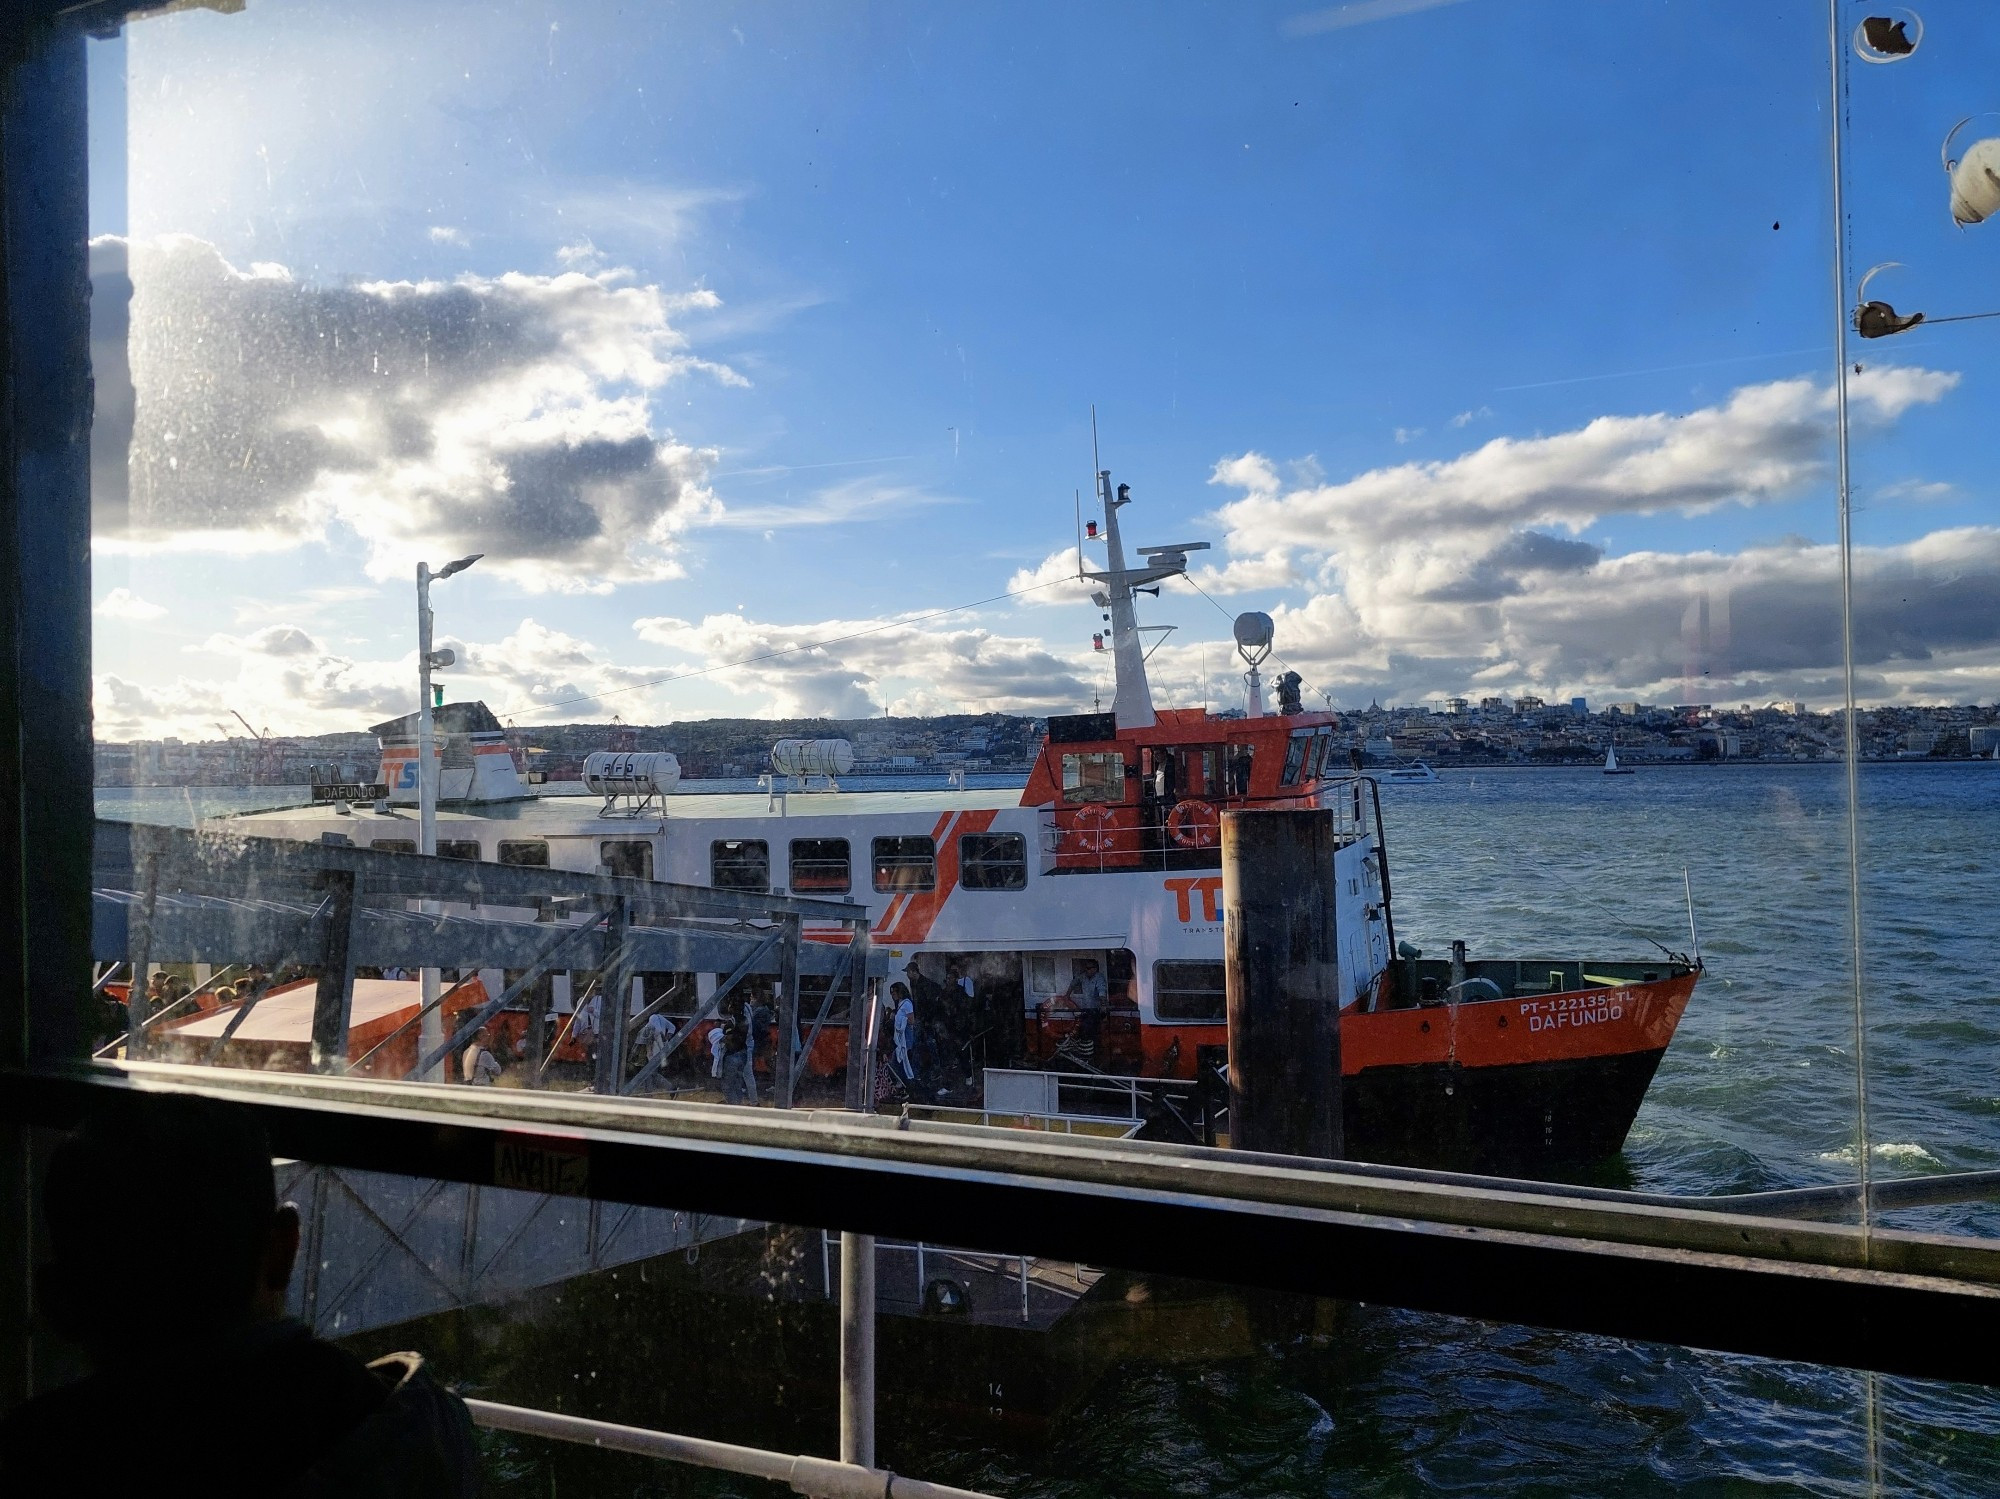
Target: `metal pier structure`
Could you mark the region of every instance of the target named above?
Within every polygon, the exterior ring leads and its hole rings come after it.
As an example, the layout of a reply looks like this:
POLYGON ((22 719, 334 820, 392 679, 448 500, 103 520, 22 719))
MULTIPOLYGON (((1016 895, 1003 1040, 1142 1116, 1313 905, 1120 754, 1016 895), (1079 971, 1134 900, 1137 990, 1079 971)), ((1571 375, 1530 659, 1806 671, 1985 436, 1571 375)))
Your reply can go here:
MULTIPOLYGON (((101 963, 126 963, 139 976, 154 962, 255 963, 271 969, 292 965, 315 971, 311 1070, 335 1075, 345 1071, 357 967, 495 969, 518 975, 447 1038, 433 1033, 410 1077, 432 1078, 501 1010, 531 1001, 530 1034, 542 1040, 539 979, 578 969, 602 974, 602 994, 625 995, 642 973, 714 973, 721 977, 677 1036, 634 1073, 628 1065, 640 1030, 672 992, 638 1008, 606 1003, 594 1091, 629 1094, 648 1084, 675 1049, 752 975, 769 976, 777 989, 778 1034, 796 1040, 775 1058, 777 1106, 791 1107, 802 1062, 843 996, 857 1056, 869 1008, 852 1000, 886 974, 886 958, 870 949, 867 908, 856 903, 724 890, 624 877, 359 849, 337 835, 312 843, 99 820, 94 833, 91 954, 101 963), (799 980, 822 979, 827 986, 800 1042, 799 980), (803 940, 808 921, 820 936, 845 940, 803 940)), ((126 1059, 146 1058, 162 1018, 149 1012, 141 980, 128 1007, 126 1059)))
POLYGON ((289 1293, 289 1310, 325 1338, 344 1337, 447 1311, 498 1303, 568 1279, 711 1243, 757 1226, 749 1220, 588 1200, 575 1197, 290 1162, 278 1169, 279 1196, 297 1204, 303 1221, 300 1263, 289 1293))

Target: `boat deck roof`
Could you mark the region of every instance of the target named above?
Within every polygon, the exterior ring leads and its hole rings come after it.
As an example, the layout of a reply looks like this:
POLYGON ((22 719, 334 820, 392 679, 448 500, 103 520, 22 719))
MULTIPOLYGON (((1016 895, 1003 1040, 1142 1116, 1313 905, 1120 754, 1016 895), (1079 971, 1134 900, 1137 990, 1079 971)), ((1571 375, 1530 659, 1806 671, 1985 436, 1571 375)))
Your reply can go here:
MULTIPOLYGON (((439 806, 437 816, 441 836, 448 837, 451 824, 502 822, 516 824, 523 835, 614 832, 620 829, 658 829, 661 823, 682 819, 777 819, 780 815, 764 792, 672 794, 660 800, 661 812, 638 817, 600 816, 603 799, 597 796, 557 796, 470 805, 439 806)), ((1010 809, 1022 805, 1019 787, 906 791, 796 792, 784 798, 785 818, 833 816, 872 817, 1010 809)), ((387 835, 386 823, 408 829, 408 836, 416 837, 417 812, 414 807, 397 807, 384 815, 357 803, 345 814, 328 805, 307 805, 231 815, 228 824, 253 832, 261 824, 323 823, 346 831, 358 824, 387 835)))
MULTIPOLYGON (((271 993, 260 999, 233 1037, 231 1041, 307 1044, 311 1038, 316 985, 306 981, 271 993)), ((354 983, 350 1026, 358 1031, 380 1020, 403 1021, 415 1015, 422 1001, 418 980, 357 979, 354 983)), ((226 1006, 169 1029, 177 1037, 218 1039, 240 1007, 226 1006)))

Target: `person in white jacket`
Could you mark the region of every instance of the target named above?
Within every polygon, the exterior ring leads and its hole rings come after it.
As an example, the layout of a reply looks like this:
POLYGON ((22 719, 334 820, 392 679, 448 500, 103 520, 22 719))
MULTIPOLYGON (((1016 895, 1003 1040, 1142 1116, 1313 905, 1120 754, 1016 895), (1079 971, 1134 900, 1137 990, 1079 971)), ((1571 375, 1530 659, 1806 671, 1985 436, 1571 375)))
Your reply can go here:
POLYGON ((914 1005, 909 988, 899 981, 891 985, 893 1037, 894 1052, 897 1069, 904 1081, 914 1089, 915 1072, 911 1054, 915 1028, 914 1005))

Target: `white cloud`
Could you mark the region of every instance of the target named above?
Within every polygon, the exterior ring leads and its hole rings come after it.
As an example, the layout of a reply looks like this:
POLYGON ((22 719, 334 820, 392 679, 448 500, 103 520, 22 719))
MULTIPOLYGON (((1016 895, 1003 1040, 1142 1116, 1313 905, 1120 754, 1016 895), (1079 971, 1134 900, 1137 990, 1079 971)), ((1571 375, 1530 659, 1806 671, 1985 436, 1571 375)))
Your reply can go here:
POLYGON ((270 265, 239 271, 202 240, 175 237, 131 245, 131 371, 139 399, 131 436, 129 514, 100 514, 97 530, 110 549, 203 547, 231 551, 312 541, 337 522, 363 539, 371 577, 401 577, 415 556, 485 551, 485 567, 534 590, 592 591, 679 575, 679 536, 719 508, 706 483, 715 455, 657 431, 650 403, 666 386, 699 371, 735 383, 735 372, 693 356, 671 318, 717 302, 710 290, 671 294, 614 270, 311 287, 270 265))
MULTIPOLYGON (((276 734, 354 731, 413 710, 418 689, 414 651, 392 659, 363 659, 338 651, 298 624, 276 624, 245 635, 215 633, 189 653, 207 657, 219 668, 211 675, 182 674, 170 684, 138 684, 111 672, 98 676, 95 707, 97 737, 110 740, 175 736, 187 739, 214 738, 218 720, 228 723, 230 706, 255 703, 276 734)), ((645 685, 674 672, 670 664, 619 665, 589 643, 525 617, 514 631, 496 642, 476 642, 448 635, 437 642, 454 650, 458 664, 443 674, 454 699, 483 699, 497 712, 526 721, 572 721, 604 716, 613 710, 667 716, 668 696, 645 685)))
MULTIPOLYGON (((1229 562, 1198 577, 1205 587, 1279 587, 1293 579, 1319 591, 1278 609, 1280 650, 1324 684, 1342 683, 1344 696, 1380 692, 1397 700, 1463 690, 1469 682, 1667 698, 1728 682, 1731 696, 1827 698, 1839 675, 1838 574, 1832 549, 1791 542, 1728 553, 1610 555, 1581 534, 1605 516, 1664 512, 1697 515, 1725 505, 1757 506, 1790 499, 1831 477, 1831 392, 1801 378, 1744 387, 1719 404, 1678 415, 1608 416, 1556 435, 1495 439, 1452 459, 1379 468, 1336 483, 1283 485, 1271 460, 1251 452, 1218 462, 1211 481, 1242 493, 1220 509, 1229 562)), ((2000 642, 2000 532, 1965 527, 1903 545, 1857 551, 1856 651, 1871 692, 1893 697, 2000 642)), ((1953 390, 1956 374, 1890 366, 1856 377, 1850 388, 1856 420, 1882 427, 1953 390)), ((1929 486, 1913 486, 1901 497, 1932 498, 1929 486)))
POLYGON ((722 507, 706 522, 711 526, 772 531, 776 529, 842 524, 964 505, 964 500, 934 494, 916 486, 888 483, 877 479, 857 478, 818 490, 801 500, 748 505, 732 503, 722 507))
POLYGON ((463 248, 469 247, 470 240, 463 230, 449 226, 435 225, 428 228, 427 236, 431 243, 438 245, 447 245, 463 248))
POLYGON ((1490 407, 1483 405, 1476 409, 1463 411, 1450 418, 1450 426, 1456 429, 1461 429, 1475 421, 1492 417, 1493 413, 1490 407))
POLYGON ((1399 426, 1393 430, 1394 441, 1399 445, 1405 445, 1416 438, 1423 435, 1424 428, 1408 428, 1399 426))
POLYGON ((103 618, 133 621, 141 621, 161 618, 169 612, 163 607, 151 602, 123 587, 115 587, 92 610, 96 615, 103 618))
POLYGON ((1352 3, 1295 15, 1286 19, 1281 25, 1282 32, 1291 37, 1304 37, 1400 17, 1464 2, 1462 0, 1352 0, 1352 3))
POLYGON ((1028 605, 1075 605, 1089 601, 1090 595, 1101 586, 1079 576, 1082 566, 1103 567, 1102 554, 1080 560, 1078 550, 1072 546, 1050 554, 1032 568, 1017 569, 1007 582, 1007 592, 1022 595, 1015 602, 1028 605))
POLYGON ((733 691, 757 699, 756 710, 773 716, 867 717, 882 712, 1000 711, 1037 712, 1073 710, 1089 691, 1070 663, 1058 658, 1039 640, 998 635, 979 627, 945 628, 896 620, 837 620, 788 625, 761 623, 736 614, 715 614, 695 623, 664 616, 635 621, 641 639, 698 658, 707 666, 731 665, 711 678, 733 691))
POLYGON ((1290 554, 1282 550, 1232 557, 1222 568, 1204 567, 1193 570, 1192 578, 1207 593, 1235 593, 1296 587, 1308 581, 1290 554))
POLYGON ((1948 502, 1960 497, 1957 487, 1947 482, 1923 481, 1912 477, 1885 485, 1875 491, 1873 499, 1916 504, 1932 504, 1948 502))
MULTIPOLYGON (((615 245, 621 236, 634 241, 653 255, 686 238, 704 210, 742 203, 750 194, 739 188, 679 188, 634 181, 621 181, 598 185, 564 195, 555 206, 556 217, 566 223, 591 225, 591 233, 615 245)), ((576 242, 590 247, 589 238, 576 242)))

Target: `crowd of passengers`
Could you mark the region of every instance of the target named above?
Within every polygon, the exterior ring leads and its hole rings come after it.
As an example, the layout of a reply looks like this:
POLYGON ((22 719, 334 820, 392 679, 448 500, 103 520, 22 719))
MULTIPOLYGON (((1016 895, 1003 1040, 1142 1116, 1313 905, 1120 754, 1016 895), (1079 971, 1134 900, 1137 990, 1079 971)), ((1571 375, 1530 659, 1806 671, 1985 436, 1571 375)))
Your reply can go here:
MULTIPOLYGON (((999 1022, 964 963, 951 960, 941 982, 924 974, 913 960, 882 992, 875 1077, 876 1102, 973 1102, 981 1092, 981 1071, 999 1022)), ((769 981, 751 978, 709 1018, 697 1021, 655 1010, 628 1039, 625 1084, 644 1077, 636 1091, 677 1094, 719 1092, 726 1103, 756 1105, 773 1089, 778 1019, 769 981)), ((450 1064, 452 1080, 476 1086, 526 1087, 594 1083, 605 1037, 603 996, 592 987, 573 1012, 546 1014, 542 1056, 533 1052, 524 1009, 509 1010, 479 1026, 472 1010, 458 1016, 466 1030, 450 1064)), ((293 964, 274 970, 252 965, 222 970, 198 986, 173 966, 156 970, 145 985, 146 1013, 154 1021, 246 1003, 270 990, 314 978, 314 970, 293 964)), ((1093 1056, 1107 1002, 1107 982, 1096 959, 1082 958, 1061 1004, 1077 1021, 1062 1048, 1086 1064, 1093 1056)), ((416 980, 416 969, 357 968, 357 979, 416 980)), ((105 1028, 107 1039, 126 1028, 122 1014, 105 1028)), ((445 988, 471 975, 443 970, 445 988)))
MULTIPOLYGON (((627 1082, 647 1073, 641 1091, 683 1093, 719 1090, 725 1103, 755 1105, 772 1089, 779 1019, 768 987, 749 982, 723 1003, 713 1018, 696 1022, 657 1011, 647 1016, 627 1044, 627 1082), (683 1027, 694 1032, 680 1044, 683 1027)), ((960 964, 949 965, 944 984, 926 977, 912 961, 883 997, 876 1072, 876 1102, 970 1100, 978 1094, 974 1023, 976 986, 960 964)), ((551 1017, 553 1037, 538 1069, 548 1078, 594 1079, 605 1038, 603 996, 593 990, 569 1016, 551 1017)), ((459 1053, 460 1080, 476 1085, 531 1086, 537 1064, 520 1027, 487 1025, 459 1053)), ((1093 960, 1085 959, 1076 984, 1079 1011, 1094 1018, 1104 1007, 1104 983, 1093 960)))

